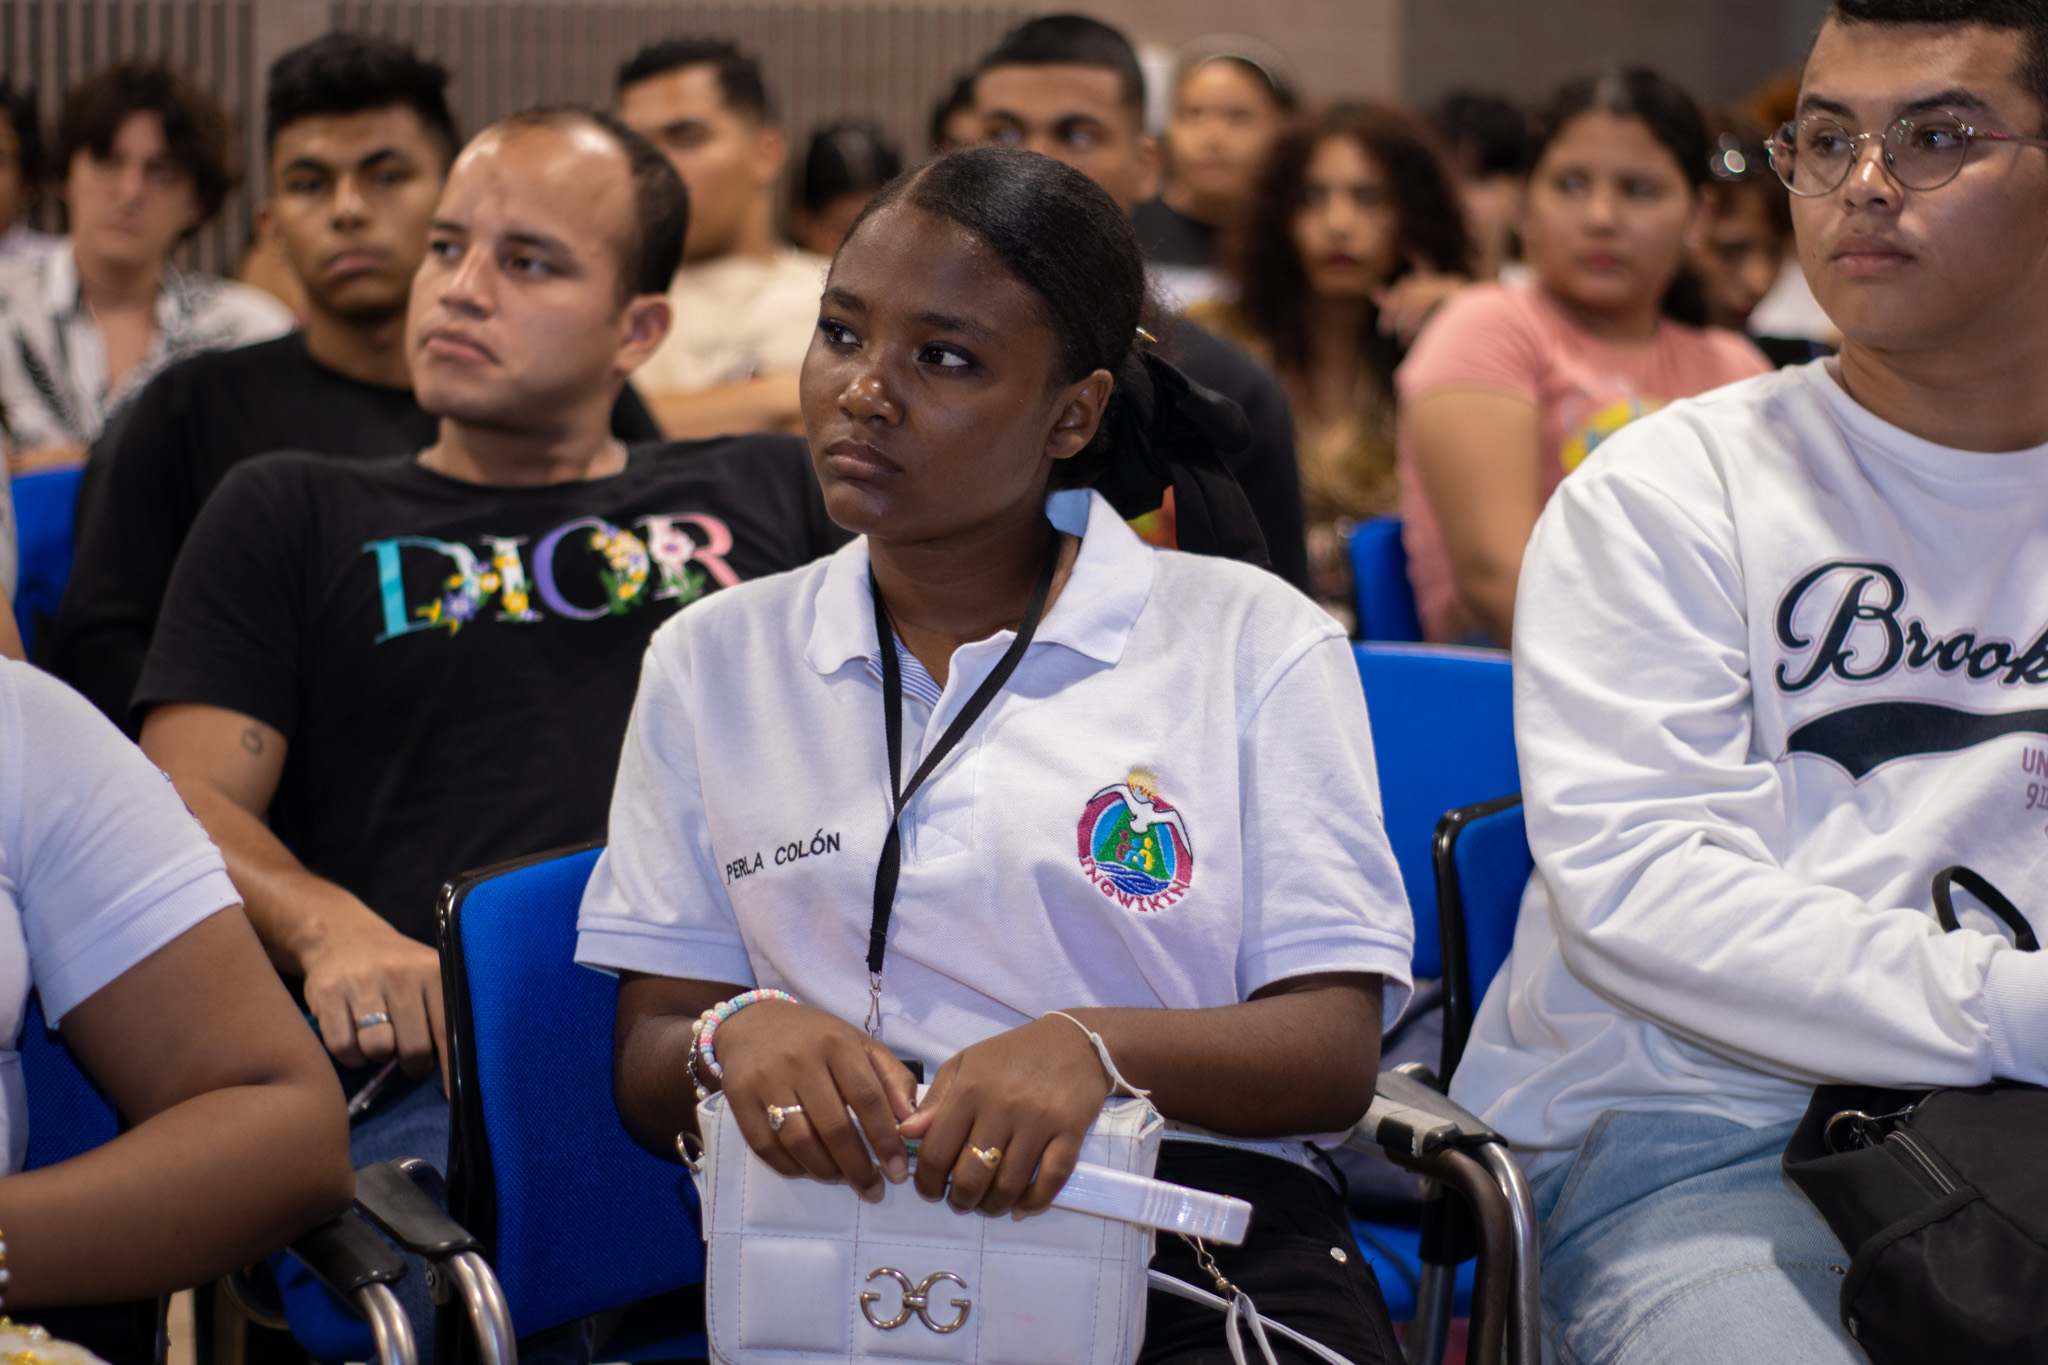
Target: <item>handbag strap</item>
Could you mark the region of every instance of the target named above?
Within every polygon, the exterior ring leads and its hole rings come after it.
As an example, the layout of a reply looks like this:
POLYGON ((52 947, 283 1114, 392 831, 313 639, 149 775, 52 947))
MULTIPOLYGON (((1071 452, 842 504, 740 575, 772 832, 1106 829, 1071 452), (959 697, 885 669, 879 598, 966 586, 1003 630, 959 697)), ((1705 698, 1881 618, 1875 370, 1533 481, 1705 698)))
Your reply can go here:
POLYGON ((1281 1334, 1329 1365, 1353 1365, 1349 1360, 1298 1331, 1261 1315, 1241 1288, 1229 1300, 1154 1268, 1148 1272, 1150 1288, 1223 1312, 1226 1316, 1226 1342, 1234 1365, 1246 1365, 1246 1358, 1238 1329, 1240 1319, 1250 1323, 1255 1341, 1267 1365, 1278 1365, 1265 1334, 1268 1330, 1281 1334))
POLYGON ((865 1027, 871 1035, 879 1035, 881 974, 901 863, 900 815, 930 774, 957 745, 998 694, 1021 661, 1044 614, 1059 559, 1061 540, 1056 533, 1051 539, 1041 572, 1012 643, 913 773, 907 785, 901 782, 902 682, 893 623, 871 568, 870 584, 883 679, 885 728, 893 812, 877 866, 867 960, 870 983, 870 1007, 865 1027))
POLYGON ((1963 865, 1952 865, 1939 871, 1933 879, 1932 890, 1937 919, 1945 932, 1955 932, 1960 926, 1952 904, 1951 884, 1959 885, 1974 896, 2012 930, 2015 947, 2025 951, 2037 951, 2039 946, 2034 930, 2018 909, 1982 875, 1963 865))

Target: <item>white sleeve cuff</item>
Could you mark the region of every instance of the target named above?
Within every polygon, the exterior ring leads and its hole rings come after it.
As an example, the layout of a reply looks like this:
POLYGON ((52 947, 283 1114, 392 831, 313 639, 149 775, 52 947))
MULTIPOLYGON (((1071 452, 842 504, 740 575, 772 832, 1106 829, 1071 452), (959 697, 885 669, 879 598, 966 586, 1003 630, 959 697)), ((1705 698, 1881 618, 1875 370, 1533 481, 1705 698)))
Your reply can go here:
POLYGON ((1985 1000, 1996 1077, 2048 1085, 2048 954, 2010 950, 1994 952, 1985 979, 1985 1000))
POLYGON ((71 1010, 151 955, 203 921, 242 901, 209 845, 195 876, 172 890, 155 887, 114 912, 88 922, 50 952, 47 960, 34 963, 34 970, 47 1021, 55 1028, 71 1010))
POLYGON ((655 933, 638 920, 585 915, 579 923, 575 960, 578 964, 611 973, 629 971, 679 979, 734 983, 751 988, 757 982, 744 945, 740 940, 669 930, 655 933))
POLYGON ((1365 929, 1338 939, 1324 938, 1269 949, 1244 960, 1239 966, 1240 988, 1245 999, 1268 984, 1298 976, 1333 974, 1380 975, 1383 979, 1383 1033, 1398 1021, 1412 994, 1411 953, 1400 944, 1389 944, 1365 929))

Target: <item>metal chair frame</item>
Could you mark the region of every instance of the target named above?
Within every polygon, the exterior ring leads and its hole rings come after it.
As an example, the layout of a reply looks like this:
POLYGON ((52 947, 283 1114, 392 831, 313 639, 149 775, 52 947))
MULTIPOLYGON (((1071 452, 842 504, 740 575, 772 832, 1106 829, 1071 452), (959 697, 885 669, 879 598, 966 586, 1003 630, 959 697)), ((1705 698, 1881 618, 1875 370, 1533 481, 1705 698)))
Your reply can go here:
MULTIPOLYGON (((1442 1082, 1417 1065, 1381 1074, 1372 1107, 1347 1145, 1374 1153, 1462 1195, 1477 1225, 1479 1253, 1467 1354, 1471 1365, 1541 1365, 1540 1243, 1532 1193, 1504 1138, 1442 1093, 1467 1043, 1477 1001, 1470 967, 1463 890, 1456 863, 1457 838, 1472 822, 1519 804, 1518 794, 1449 811, 1438 823, 1433 843, 1446 998, 1442 1082)), ((1448 1340, 1456 1266, 1423 1261, 1418 1310, 1408 1350, 1410 1365, 1441 1365, 1448 1340)), ((1425 1225, 1442 1231, 1451 1211, 1440 1193, 1426 1205, 1425 1225)))

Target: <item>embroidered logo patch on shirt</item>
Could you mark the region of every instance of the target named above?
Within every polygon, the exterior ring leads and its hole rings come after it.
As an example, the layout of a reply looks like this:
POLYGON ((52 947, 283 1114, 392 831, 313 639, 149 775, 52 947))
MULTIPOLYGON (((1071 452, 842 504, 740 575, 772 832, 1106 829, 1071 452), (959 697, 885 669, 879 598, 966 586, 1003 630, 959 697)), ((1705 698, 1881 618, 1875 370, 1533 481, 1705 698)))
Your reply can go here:
POLYGON ((1104 895, 1131 909, 1147 912, 1162 910, 1187 894, 1196 862, 1183 814, 1159 796, 1156 775, 1142 766, 1131 771, 1126 781, 1103 788, 1090 799, 1077 826, 1077 847, 1082 870, 1104 895))

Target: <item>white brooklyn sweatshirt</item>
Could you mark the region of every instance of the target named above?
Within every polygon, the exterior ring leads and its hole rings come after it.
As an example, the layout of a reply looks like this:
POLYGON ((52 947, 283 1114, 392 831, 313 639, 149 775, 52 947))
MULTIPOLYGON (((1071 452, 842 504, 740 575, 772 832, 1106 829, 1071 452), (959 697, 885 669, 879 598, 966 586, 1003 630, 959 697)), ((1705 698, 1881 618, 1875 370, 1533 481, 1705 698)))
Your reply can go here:
POLYGON ((1962 452, 1912 437, 1861 408, 1818 361, 1677 403, 1620 431, 1562 485, 1539 521, 1522 569, 1515 629, 1516 723, 1529 832, 1536 859, 1509 962, 1484 1000, 1452 1093, 1503 1131, 1543 1169, 1577 1146, 1603 1110, 1700 1112, 1758 1127, 1799 1116, 1817 1082, 1970 1086, 1998 1076, 2048 1083, 2048 954, 2019 953, 1960 891, 1963 931, 1943 936, 1933 916, 1929 879, 1952 862, 1981 871, 2041 927, 2048 927, 2048 446, 2003 455, 1962 452))

